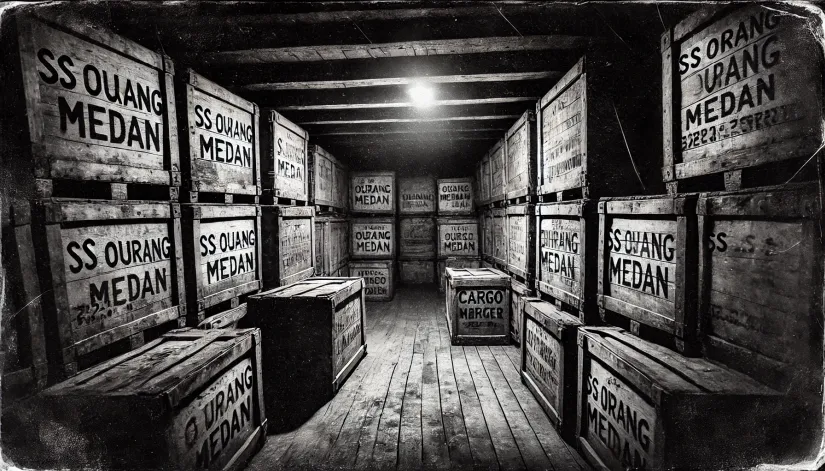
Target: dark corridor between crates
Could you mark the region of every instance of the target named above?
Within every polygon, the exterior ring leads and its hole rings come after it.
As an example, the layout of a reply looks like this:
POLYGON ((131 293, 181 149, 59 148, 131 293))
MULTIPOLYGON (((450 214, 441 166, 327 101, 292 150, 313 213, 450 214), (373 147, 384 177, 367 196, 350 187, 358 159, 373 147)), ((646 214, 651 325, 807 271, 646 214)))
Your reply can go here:
POLYGON ((317 469, 768 470, 825 468, 823 182, 823 11, 814 3, 597 2, 361 0, 319 2, 68 2, 0 4, 1 123, 0 406, 0 468, 227 470, 317 469))

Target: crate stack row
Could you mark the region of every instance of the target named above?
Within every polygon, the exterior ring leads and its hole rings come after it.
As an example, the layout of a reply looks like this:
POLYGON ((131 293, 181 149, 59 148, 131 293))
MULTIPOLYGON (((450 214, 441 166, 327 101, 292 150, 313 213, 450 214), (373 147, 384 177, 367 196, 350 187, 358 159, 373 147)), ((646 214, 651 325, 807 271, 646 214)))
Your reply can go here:
POLYGON ((315 206, 316 213, 315 226, 315 276, 349 276, 349 224, 347 216, 349 199, 349 169, 332 155, 316 144, 310 146, 310 200, 315 206))
POLYGON ((439 289, 443 292, 445 285, 445 271, 446 267, 461 268, 479 267, 481 251, 480 228, 476 215, 475 204, 474 177, 461 178, 441 179, 437 180, 437 210, 438 214, 437 223, 437 249, 439 282, 439 289))
POLYGON ((536 296, 524 298, 517 327, 522 349, 521 377, 565 436, 595 467, 611 469, 657 469, 690 464, 700 469, 779 460, 815 446, 789 430, 815 430, 820 416, 822 364, 822 211, 812 157, 822 144, 822 88, 798 86, 822 74, 822 53, 807 29, 804 11, 791 15, 754 5, 712 9, 691 16, 663 36, 661 61, 639 61, 589 53, 536 104, 534 175, 535 198, 514 202, 507 183, 512 181, 509 142, 513 130, 483 158, 478 168, 485 264, 505 270, 520 282, 519 245, 523 227, 508 221, 518 203, 536 203, 531 216, 533 245, 524 282, 534 284, 536 296), (629 77, 663 85, 661 97, 620 78, 629 77), (663 132, 649 124, 662 112, 663 132), (735 48, 726 42, 735 30, 741 33, 735 48))
POLYGON ((398 271, 400 284, 409 285, 434 284, 436 280, 437 252, 437 229, 435 216, 437 212, 437 188, 436 179, 430 176, 404 177, 398 179, 399 198, 398 203, 399 225, 399 262, 398 271))
POLYGON ((354 172, 350 173, 350 211, 352 215, 350 222, 350 253, 349 272, 350 276, 364 278, 366 299, 373 301, 390 301, 395 294, 397 263, 397 222, 396 218, 397 182, 395 172, 354 172))

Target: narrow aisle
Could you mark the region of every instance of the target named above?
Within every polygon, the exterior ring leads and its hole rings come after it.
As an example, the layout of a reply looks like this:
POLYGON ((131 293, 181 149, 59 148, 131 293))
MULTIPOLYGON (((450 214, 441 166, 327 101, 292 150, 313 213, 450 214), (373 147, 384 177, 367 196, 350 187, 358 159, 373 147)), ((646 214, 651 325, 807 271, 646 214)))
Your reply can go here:
POLYGON ((336 396, 296 430, 270 436, 265 446, 247 468, 252 471, 283 469, 551 469, 558 471, 586 467, 577 453, 560 438, 544 413, 519 379, 517 367, 518 348, 514 347, 456 347, 450 345, 444 314, 444 297, 434 288, 400 288, 390 303, 367 303, 367 354, 336 396))

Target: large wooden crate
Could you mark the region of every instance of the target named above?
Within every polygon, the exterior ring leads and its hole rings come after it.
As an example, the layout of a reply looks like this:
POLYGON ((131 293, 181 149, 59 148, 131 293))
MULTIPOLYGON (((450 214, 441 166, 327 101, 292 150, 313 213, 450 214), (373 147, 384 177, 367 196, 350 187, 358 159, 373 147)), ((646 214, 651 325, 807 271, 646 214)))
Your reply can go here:
POLYGON ((396 228, 395 219, 391 217, 386 218, 357 218, 350 221, 351 234, 350 239, 350 255, 353 260, 388 259, 394 259, 396 255, 396 228))
POLYGON ((486 158, 486 154, 485 157, 476 164, 474 173, 475 177, 476 184, 475 188, 476 206, 480 207, 486 204, 487 195, 485 193, 485 184, 483 176, 483 159, 486 158))
POLYGON ((265 202, 276 204, 283 200, 290 200, 304 202, 308 202, 309 192, 309 185, 308 132, 296 125, 274 110, 270 110, 267 117, 267 124, 263 126, 265 134, 262 141, 266 146, 267 151, 263 154, 262 163, 263 189, 266 194, 265 202))
POLYGON ((433 177, 427 176, 422 177, 410 177, 398 179, 398 190, 399 194, 398 209, 399 215, 404 216, 412 216, 433 215, 437 212, 436 197, 436 181, 433 177))
POLYGON ((432 284, 436 282, 436 259, 424 260, 409 260, 401 259, 399 262, 399 279, 401 284, 413 285, 418 284, 432 284))
POLYGON ((527 110, 506 133, 506 199, 511 200, 536 194, 537 176, 536 157, 537 153, 536 116, 534 112, 527 110))
POLYGON ((438 216, 463 216, 472 215, 475 210, 474 199, 473 178, 452 178, 450 179, 439 179, 437 183, 438 189, 438 216))
POLYGON ((335 198, 339 205, 340 206, 335 207, 343 212, 346 212, 349 206, 349 171, 347 166, 339 162, 333 169, 333 188, 336 194, 335 198))
POLYGON ((350 258, 350 224, 346 219, 340 218, 333 218, 330 222, 326 246, 329 251, 329 264, 327 270, 331 275, 333 271, 339 270, 346 265, 350 258))
POLYGON ((446 284, 446 317, 452 345, 508 345, 510 340, 510 276, 498 270, 479 268, 445 268, 446 284))
POLYGON ((263 257, 263 286, 267 289, 296 282, 312 276, 314 272, 315 255, 314 206, 261 206, 262 215, 263 257))
POLYGON ((176 203, 158 202, 75 200, 54 198, 38 201, 32 227, 36 267, 27 256, 26 272, 38 273, 47 335, 47 349, 52 377, 58 379, 71 376, 101 360, 143 344, 145 331, 170 324, 177 327, 186 309, 181 241, 180 206, 176 203))
POLYGON ((579 329, 579 364, 577 433, 579 446, 585 458, 597 469, 732 469, 749 468, 761 462, 775 462, 778 452, 788 447, 787 435, 798 431, 790 423, 783 397, 779 393, 738 372, 704 359, 683 357, 668 349, 642 340, 618 328, 587 328, 579 329))
POLYGON ((597 301, 602 319, 611 322, 615 315, 630 321, 630 330, 638 334, 642 325, 672 337, 674 347, 680 351, 693 354, 695 345, 697 325, 696 305, 697 261, 696 195, 675 197, 639 197, 602 199, 599 203, 599 243, 597 301))
POLYGON ((310 203, 321 207, 325 210, 331 210, 335 209, 342 210, 347 207, 347 193, 348 181, 346 177, 346 168, 331 154, 316 144, 310 144, 308 153, 310 161, 309 185, 310 203))
POLYGON ((7 120, 5 144, 16 168, 15 181, 26 194, 41 197, 87 197, 113 199, 136 199, 133 190, 159 190, 140 193, 148 199, 177 199, 181 179, 173 82, 174 66, 170 59, 113 33, 90 20, 67 12, 55 13, 42 9, 33 14, 20 14, 4 33, 8 71, 1 94, 5 109, 21 111, 19 121, 7 120), (78 181, 89 182, 79 186, 78 181))
POLYGON ((508 252, 509 240, 507 232, 506 208, 493 208, 491 211, 491 225, 492 245, 490 255, 493 261, 502 267, 506 267, 508 262, 508 252))
POLYGON ((390 301, 394 297, 395 291, 395 265, 393 260, 377 260, 368 262, 360 261, 353 261, 349 263, 349 276, 353 278, 362 278, 364 282, 364 298, 368 301, 390 301))
POLYGON ((394 215, 396 211, 396 183, 395 172, 350 172, 350 209, 352 213, 372 215, 394 215))
POLYGON ((524 284, 515 279, 511 279, 511 287, 510 332, 511 339, 515 344, 519 345, 521 341, 522 327, 522 313, 526 297, 533 297, 535 293, 532 287, 524 284))
POLYGON ((414 218, 400 218, 399 223, 399 257, 413 259, 436 259, 436 224, 435 219, 428 217, 416 217, 414 218))
POLYGON ((507 157, 506 140, 501 138, 489 151, 489 175, 486 176, 489 182, 488 198, 487 203, 493 203, 498 202, 507 198, 507 157))
POLYGON ((521 204, 506 207, 507 243, 507 271, 530 285, 534 282, 536 269, 535 234, 535 220, 534 215, 536 206, 532 204, 521 204))
POLYGON ((256 203, 261 192, 261 179, 259 129, 260 115, 257 105, 237 96, 192 70, 187 68, 179 77, 178 100, 179 123, 186 136, 179 138, 183 187, 183 200, 189 202, 210 202, 209 197, 218 197, 212 202, 233 203, 243 202, 256 203))
POLYGON ((329 258, 330 252, 328 248, 328 243, 330 222, 328 218, 322 217, 316 217, 314 224, 314 232, 315 258, 313 276, 328 276, 330 264, 329 258))
POLYGON ((258 326, 262 332, 263 361, 268 365, 263 373, 264 396, 274 429, 278 430, 301 423, 335 395, 349 375, 366 353, 365 318, 363 280, 359 278, 311 278, 294 284, 250 296, 248 314, 241 322, 240 326, 258 326))
POLYGON ((579 60, 536 105, 538 153, 537 183, 539 195, 549 195, 545 202, 613 196, 657 193, 662 185, 656 169, 660 161, 660 154, 655 150, 662 136, 651 129, 648 121, 659 113, 655 97, 649 90, 659 85, 660 76, 653 63, 629 63, 630 54, 617 53, 600 55, 590 54, 579 60), (630 74, 646 86, 629 84, 623 79, 630 74))
POLYGON ((438 260, 437 266, 439 289, 439 293, 445 293, 446 281, 446 268, 482 268, 482 260, 479 258, 461 258, 453 257, 443 260, 438 260))
POLYGON ((670 189, 682 191, 686 179, 713 174, 720 175, 714 189, 722 189, 724 172, 724 188, 736 189, 750 177, 741 170, 794 159, 783 166, 767 167, 761 175, 757 171, 751 174, 780 184, 790 178, 822 144, 823 124, 822 53, 820 40, 815 33, 819 27, 819 18, 801 6, 764 7, 756 5, 701 10, 661 35, 664 129, 662 174, 670 189))
POLYGON ((490 156, 489 151, 482 159, 480 162, 480 178, 478 185, 480 188, 481 199, 480 204, 487 204, 490 202, 491 190, 491 179, 490 156))
POLYGON ((478 220, 471 218, 438 218, 437 222, 438 228, 438 250, 437 254, 439 259, 445 259, 453 257, 478 258, 480 254, 478 226, 478 220))
POLYGON ((819 229, 822 220, 821 205, 815 185, 798 185, 764 190, 706 194, 698 202, 700 242, 699 285, 702 341, 706 355, 745 373, 782 392, 791 394, 811 403, 811 415, 816 415, 821 401, 822 338, 820 334, 822 322, 823 264, 822 234, 819 229))
POLYGON ((27 464, 38 469, 76 468, 129 469, 241 469, 265 441, 267 427, 261 379, 261 335, 258 329, 230 330, 203 330, 186 328, 173 331, 135 351, 119 356, 45 390, 39 396, 31 413, 36 416, 17 432, 26 438, 27 464))
POLYGON ((525 298, 522 315, 521 375, 522 380, 566 440, 573 440, 576 432, 577 403, 578 355, 577 332, 582 323, 575 317, 558 309, 550 303, 534 298, 525 298))
POLYGON ((187 285, 187 325, 196 326, 207 316, 227 309, 234 298, 259 290, 262 286, 262 251, 261 208, 255 205, 193 204, 184 204, 183 209, 183 243, 187 285))
POLYGON ((536 286, 539 291, 551 297, 569 311, 576 314, 581 321, 589 325, 595 322, 596 290, 598 263, 594 255, 598 250, 598 226, 596 201, 577 200, 575 201, 540 204, 536 206, 536 286))

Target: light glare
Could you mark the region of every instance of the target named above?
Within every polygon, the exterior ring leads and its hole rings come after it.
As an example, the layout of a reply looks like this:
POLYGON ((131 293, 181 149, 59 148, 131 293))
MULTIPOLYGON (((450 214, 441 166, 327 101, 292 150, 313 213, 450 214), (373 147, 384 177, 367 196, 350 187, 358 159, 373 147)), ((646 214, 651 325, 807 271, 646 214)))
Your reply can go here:
POLYGON ((435 91, 431 87, 423 85, 416 85, 411 87, 408 92, 414 106, 421 107, 428 107, 433 105, 435 101, 435 91))

